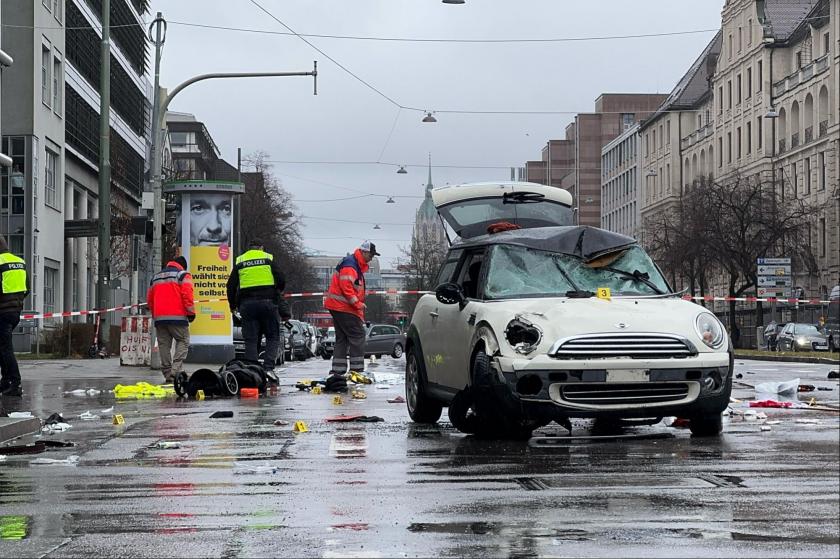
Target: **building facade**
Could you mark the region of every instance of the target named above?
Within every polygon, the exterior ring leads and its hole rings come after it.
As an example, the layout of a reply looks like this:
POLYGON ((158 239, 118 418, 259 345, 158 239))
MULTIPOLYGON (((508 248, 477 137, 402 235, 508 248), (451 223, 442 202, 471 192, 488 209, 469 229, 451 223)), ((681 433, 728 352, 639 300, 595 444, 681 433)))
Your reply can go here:
MULTIPOLYGON (((96 299, 97 249, 95 237, 81 236, 73 225, 98 216, 101 7, 100 0, 7 0, 3 2, 3 22, 9 25, 2 33, 2 46, 17 62, 5 72, 2 88, 2 151, 12 158, 12 168, 2 171, 0 234, 6 235, 13 250, 26 259, 30 269, 32 289, 25 306, 43 312, 94 308, 96 299)), ((112 0, 111 5, 111 86, 110 147, 112 223, 128 224, 139 214, 148 152, 151 87, 146 75, 148 54, 142 17, 147 11, 147 0, 112 0)), ((146 250, 129 226, 113 230, 111 269, 112 301, 119 304, 138 298, 138 284, 144 284, 146 250)))
POLYGON ((644 195, 641 177, 641 167, 639 163, 639 152, 640 142, 639 125, 636 124, 603 147, 602 151, 601 228, 636 238, 639 232, 641 199, 644 195))
POLYGON ((653 113, 667 96, 659 94, 638 94, 604 93, 596 99, 594 113, 578 113, 565 130, 565 140, 550 140, 543 149, 541 161, 526 161, 526 175, 529 181, 564 188, 572 193, 577 223, 597 227, 601 226, 602 190, 602 149, 607 144, 653 113))
POLYGON ((707 46, 656 113, 641 125, 642 150, 641 161, 646 188, 641 211, 642 221, 654 218, 701 178, 726 180, 736 175, 772 183, 781 198, 797 198, 826 207, 811 228, 811 247, 819 271, 812 273, 794 269, 794 283, 806 297, 823 297, 840 279, 840 181, 838 154, 840 150, 838 47, 840 0, 728 0, 722 10, 722 29, 707 46))
POLYGON ((437 246, 444 250, 448 246, 448 242, 445 229, 439 217, 430 193, 434 187, 432 180, 431 155, 429 157, 428 178, 425 190, 424 200, 418 208, 415 215, 415 220, 413 230, 413 244, 416 241, 421 242, 425 245, 437 246))

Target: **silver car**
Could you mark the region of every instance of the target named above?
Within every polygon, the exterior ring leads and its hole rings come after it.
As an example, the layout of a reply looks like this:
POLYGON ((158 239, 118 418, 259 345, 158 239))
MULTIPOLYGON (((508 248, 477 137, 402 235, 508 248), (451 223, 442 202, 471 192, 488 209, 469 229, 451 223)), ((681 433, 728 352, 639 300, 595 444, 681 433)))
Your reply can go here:
POLYGON ((389 355, 395 358, 399 358, 403 355, 405 344, 405 337, 398 327, 390 325, 378 324, 372 324, 367 327, 365 347, 365 357, 373 355, 378 358, 382 355, 389 355))
POLYGON ((822 333, 815 325, 804 323, 788 323, 778 336, 777 344, 780 351, 829 351, 827 336, 822 333))

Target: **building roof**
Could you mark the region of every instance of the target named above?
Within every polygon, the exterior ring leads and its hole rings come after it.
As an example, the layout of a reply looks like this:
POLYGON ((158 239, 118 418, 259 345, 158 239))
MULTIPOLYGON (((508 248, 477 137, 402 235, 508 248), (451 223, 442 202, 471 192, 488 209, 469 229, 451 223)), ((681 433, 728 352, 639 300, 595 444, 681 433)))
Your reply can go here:
POLYGON ((711 91, 710 78, 714 70, 714 65, 720 53, 722 44, 722 32, 718 31, 714 38, 710 41, 686 73, 682 77, 657 111, 642 123, 641 127, 645 128, 646 124, 654 121, 662 114, 669 110, 695 107, 711 91))
POLYGON ((787 41, 821 0, 765 0, 764 13, 764 22, 772 37, 779 41, 787 41))
POLYGON ((437 213, 431 196, 431 192, 434 187, 432 181, 431 158, 431 154, 429 156, 428 179, 425 190, 425 196, 423 201, 417 211, 415 222, 430 221, 437 222, 437 213))

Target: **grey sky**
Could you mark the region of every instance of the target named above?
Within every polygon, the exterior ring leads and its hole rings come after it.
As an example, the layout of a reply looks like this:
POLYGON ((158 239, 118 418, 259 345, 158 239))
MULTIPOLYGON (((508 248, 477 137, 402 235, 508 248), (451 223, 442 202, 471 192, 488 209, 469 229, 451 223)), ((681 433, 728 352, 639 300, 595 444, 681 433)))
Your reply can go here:
MULTIPOLYGON (((561 138, 573 115, 483 115, 437 114, 437 124, 421 124, 422 113, 403 110, 382 154, 398 108, 363 85, 296 37, 203 29, 174 24, 180 22, 281 31, 286 30, 247 0, 152 0, 152 13, 159 11, 171 22, 163 55, 161 84, 170 88, 192 75, 212 71, 309 71, 313 60, 319 60, 318 96, 313 96, 311 78, 276 78, 206 82, 186 89, 171 106, 173 110, 191 112, 206 124, 226 159, 235 164, 237 146, 245 153, 263 149, 276 161, 378 161, 423 165, 431 151, 434 165, 522 166, 527 159, 536 159, 548 138, 561 138)), ((319 38, 309 40, 401 105, 437 110, 592 111, 595 99, 601 92, 668 92, 714 34, 710 32, 668 37, 558 43, 476 44, 375 42, 319 38)), ((466 5, 446 5, 437 0, 257 0, 298 33, 391 37, 476 39, 606 36, 718 29, 723 1, 593 0, 583 2, 552 0, 467 0, 466 5)), ((313 165, 276 163, 273 169, 306 217, 304 232, 307 248, 341 256, 367 237, 375 241, 387 268, 400 253, 399 246, 408 246, 413 218, 427 178, 426 168, 409 167, 406 175, 397 174, 395 167, 380 165, 313 165), (417 196, 386 205, 383 197, 327 202, 360 194, 346 189, 393 196, 417 196), (314 218, 336 218, 371 223, 355 224, 314 218)), ((434 168, 435 185, 509 178, 509 170, 434 168)))

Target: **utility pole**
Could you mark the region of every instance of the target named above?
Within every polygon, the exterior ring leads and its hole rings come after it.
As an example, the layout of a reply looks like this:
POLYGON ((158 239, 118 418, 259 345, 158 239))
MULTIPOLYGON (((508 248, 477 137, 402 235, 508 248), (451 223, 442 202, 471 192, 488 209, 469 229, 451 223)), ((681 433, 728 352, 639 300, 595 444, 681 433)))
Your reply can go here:
MULTIPOLYGON (((160 64, 162 47, 165 41, 166 22, 159 11, 149 28, 149 39, 155 46, 155 55, 152 120, 151 125, 151 164, 149 172, 150 184, 153 195, 153 239, 151 261, 151 274, 155 273, 161 268, 162 252, 162 232, 164 212, 162 206, 161 189, 153 186, 161 184, 161 170, 160 151, 163 147, 163 140, 159 126, 161 97, 159 84, 160 80, 160 64), (153 28, 155 37, 151 38, 153 28)), ((158 352, 151 351, 151 366, 154 370, 160 367, 160 357, 158 352)), ((150 343, 154 345, 156 338, 154 321, 150 321, 150 343)))
MULTIPOLYGON (((102 0, 102 12, 101 17, 102 27, 100 77, 100 137, 99 160, 98 205, 98 257, 97 306, 101 309, 109 308, 110 299, 110 260, 111 256, 110 245, 111 240, 110 223, 111 214, 110 187, 111 172, 110 161, 110 6, 110 0, 102 0)), ((100 338, 107 343, 109 336, 109 322, 107 313, 101 313, 100 338)))

